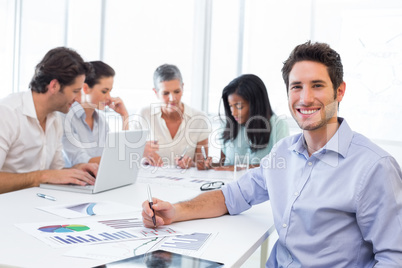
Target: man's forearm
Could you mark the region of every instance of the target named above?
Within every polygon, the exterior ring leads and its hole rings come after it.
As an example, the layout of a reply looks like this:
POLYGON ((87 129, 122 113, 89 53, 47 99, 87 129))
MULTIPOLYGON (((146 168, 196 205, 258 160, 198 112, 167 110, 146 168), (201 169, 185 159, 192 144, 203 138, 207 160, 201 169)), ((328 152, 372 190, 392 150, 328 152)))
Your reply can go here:
POLYGON ((211 218, 221 216, 228 213, 227 208, 225 204, 225 199, 223 194, 221 190, 216 190, 209 192, 203 193, 191 200, 178 203, 174 205, 176 212, 175 218, 172 220, 176 222, 195 219, 206 218, 211 218))
POLYGON ((39 184, 40 171, 36 171, 38 172, 20 173, 22 174, 4 172, 0 172, 0 193, 4 193, 18 190, 31 187, 38 186, 39 184))

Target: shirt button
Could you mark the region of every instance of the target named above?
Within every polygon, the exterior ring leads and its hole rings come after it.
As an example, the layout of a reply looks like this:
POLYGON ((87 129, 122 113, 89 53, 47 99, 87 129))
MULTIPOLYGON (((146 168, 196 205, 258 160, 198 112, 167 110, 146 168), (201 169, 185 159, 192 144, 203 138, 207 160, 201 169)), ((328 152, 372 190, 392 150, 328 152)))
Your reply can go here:
POLYGON ((311 166, 312 164, 312 162, 308 162, 308 165, 311 166))
POLYGON ((299 194, 299 192, 295 192, 294 195, 294 196, 298 196, 299 194))
POLYGON ((287 226, 287 224, 285 223, 281 226, 284 228, 288 227, 287 226))

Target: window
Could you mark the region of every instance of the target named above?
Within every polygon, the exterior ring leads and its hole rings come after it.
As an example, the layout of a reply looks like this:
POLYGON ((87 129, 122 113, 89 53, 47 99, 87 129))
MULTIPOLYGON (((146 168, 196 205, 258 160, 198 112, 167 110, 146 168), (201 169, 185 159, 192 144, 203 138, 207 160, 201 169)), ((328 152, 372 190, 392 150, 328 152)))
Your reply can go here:
POLYGON ((13 92, 13 84, 14 80, 13 73, 13 65, 15 53, 15 48, 14 44, 16 38, 15 33, 15 15, 16 7, 15 2, 10 0, 0 1, 0 35, 2 38, 2 42, 0 42, 0 58, 2 62, 0 65, 0 71, 2 83, 2 88, 0 91, 0 98, 2 98, 13 92))
POLYGON ((141 2, 126 0, 115 0, 107 2, 105 22, 104 53, 104 61, 111 65, 116 71, 114 87, 114 93, 122 98, 132 112, 147 104, 157 101, 153 92, 153 72, 161 64, 168 63, 176 65, 181 70, 184 84, 183 101, 190 104, 192 87, 193 26, 194 22, 194 2, 186 0, 174 0, 170 1, 160 0, 141 1, 141 2))
POLYGON ((209 70, 209 75, 210 79, 209 83, 208 106, 208 113, 213 114, 217 114, 223 88, 232 80, 237 76, 239 56, 239 29, 241 21, 239 19, 240 10, 239 12, 240 1, 225 0, 213 2, 212 11, 211 44, 211 56, 209 70))
POLYGON ((33 75, 36 64, 41 60, 48 50, 65 44, 66 1, 40 0, 36 0, 34 1, 21 1, 21 22, 20 43, 15 45, 20 47, 19 52, 19 61, 15 63, 17 68, 15 69, 17 73, 13 74, 19 76, 19 80, 14 85, 15 91, 24 91, 28 90, 29 83, 33 75))

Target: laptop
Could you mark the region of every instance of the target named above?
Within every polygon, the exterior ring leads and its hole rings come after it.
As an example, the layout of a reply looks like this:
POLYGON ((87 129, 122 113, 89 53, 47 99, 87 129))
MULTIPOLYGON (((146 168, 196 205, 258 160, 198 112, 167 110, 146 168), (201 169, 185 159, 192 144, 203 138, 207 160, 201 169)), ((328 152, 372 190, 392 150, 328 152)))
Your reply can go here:
POLYGON ((65 185, 61 184, 40 184, 40 188, 69 191, 75 192, 92 194, 131 184, 136 182, 148 134, 148 130, 137 130, 133 131, 110 132, 107 135, 105 146, 102 153, 95 184, 84 186, 69 184, 65 185))

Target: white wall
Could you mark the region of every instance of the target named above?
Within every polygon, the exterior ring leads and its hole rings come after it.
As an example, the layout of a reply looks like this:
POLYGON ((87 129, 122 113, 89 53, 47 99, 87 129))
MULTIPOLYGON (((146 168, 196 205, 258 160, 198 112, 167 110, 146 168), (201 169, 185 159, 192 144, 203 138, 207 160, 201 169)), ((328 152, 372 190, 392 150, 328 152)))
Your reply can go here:
POLYGON ((340 105, 340 115, 346 118, 352 129, 365 135, 394 156, 402 167, 402 120, 400 116, 402 112, 402 106, 399 102, 402 98, 402 2, 398 0, 358 0, 353 1, 345 0, 327 0, 325 1, 315 1, 313 31, 313 38, 318 41, 328 42, 340 53, 344 67, 346 87, 346 93, 344 99, 340 105))
POLYGON ((123 97, 131 112, 143 104, 155 101, 152 91, 152 73, 158 65, 167 62, 177 64, 182 70, 185 83, 184 101, 196 107, 207 108, 210 113, 218 113, 219 97, 224 86, 240 73, 253 73, 261 77, 267 86, 273 109, 279 115, 289 116, 286 93, 280 71, 282 64, 294 46, 310 39, 328 43, 340 53, 344 64, 347 87, 346 95, 340 106, 340 115, 346 118, 353 129, 367 136, 395 156, 402 164, 402 125, 398 115, 402 113, 402 106, 398 103, 402 95, 402 0, 244 0, 244 5, 240 1, 180 0, 169 1, 159 0, 139 1, 121 0, 99 1, 57 0, 1 0, 0 5, 0 55, 2 62, 0 69, 0 78, 3 83, 0 93, 0 97, 16 91, 26 90, 36 64, 50 48, 62 45, 73 47, 87 60, 103 59, 113 66, 117 73, 113 93, 123 97), (101 3, 107 3, 102 10, 101 3))

